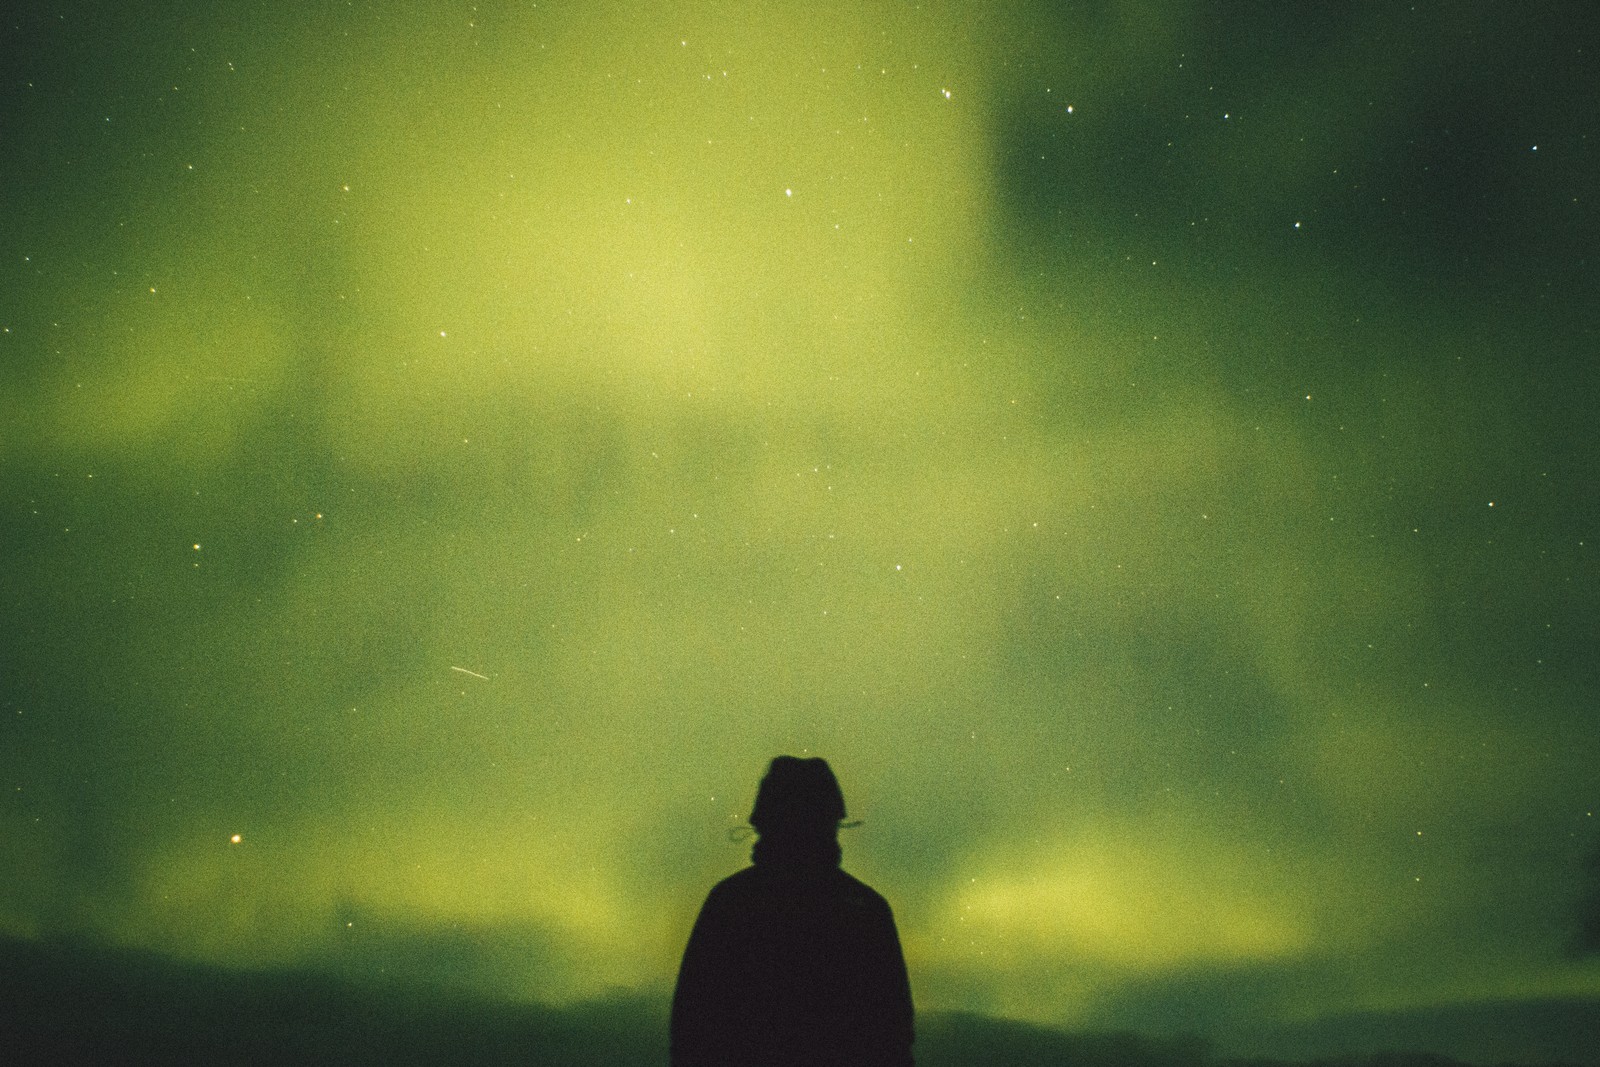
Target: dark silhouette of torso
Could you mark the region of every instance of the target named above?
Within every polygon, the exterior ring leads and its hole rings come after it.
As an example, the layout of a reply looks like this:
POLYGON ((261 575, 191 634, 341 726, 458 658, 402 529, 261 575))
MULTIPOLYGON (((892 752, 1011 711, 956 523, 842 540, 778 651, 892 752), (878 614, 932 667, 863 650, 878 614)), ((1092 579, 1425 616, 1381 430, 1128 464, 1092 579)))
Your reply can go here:
POLYGON ((891 910, 883 897, 839 868, 837 845, 830 855, 784 855, 757 845, 754 865, 716 884, 703 906, 682 961, 671 1017, 671 1063, 675 1067, 908 1067, 912 1064, 913 1011, 907 974, 891 910))

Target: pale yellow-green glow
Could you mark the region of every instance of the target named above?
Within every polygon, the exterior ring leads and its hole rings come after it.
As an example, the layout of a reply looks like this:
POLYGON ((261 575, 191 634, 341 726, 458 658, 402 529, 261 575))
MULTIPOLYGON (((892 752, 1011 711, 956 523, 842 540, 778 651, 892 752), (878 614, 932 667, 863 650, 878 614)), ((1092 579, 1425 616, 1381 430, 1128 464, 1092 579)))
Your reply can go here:
POLYGON ((69 306, 90 307, 101 315, 84 320, 75 315, 63 326, 60 340, 61 372, 41 409, 17 413, 22 425, 35 430, 28 437, 68 455, 100 451, 162 451, 175 462, 207 467, 232 459, 241 436, 251 428, 252 399, 281 386, 292 369, 292 348, 283 323, 271 310, 246 300, 233 283, 217 275, 234 264, 201 254, 161 285, 146 285, 143 278, 116 279, 112 293, 85 293, 65 301, 69 306))
POLYGON ((562 826, 526 817, 471 824, 437 815, 372 814, 351 816, 345 834, 318 824, 293 834, 279 825, 229 846, 225 839, 153 858, 141 876, 136 899, 124 903, 116 937, 131 943, 220 963, 260 966, 326 958, 362 945, 374 927, 385 937, 437 930, 487 931, 486 942, 505 942, 497 954, 520 948, 508 932, 537 930, 541 945, 561 945, 560 955, 525 953, 498 976, 497 991, 559 1001, 617 986, 651 986, 674 931, 642 901, 620 899, 616 872, 588 847, 604 822, 578 820, 562 826))
MULTIPOLYGON (((1570 551, 1576 525, 1547 536, 1472 527, 1464 487, 1428 480, 1482 450, 1454 374, 1490 316, 1422 293, 1373 312, 1346 259, 1321 250, 1243 256, 1208 229, 1158 236, 1160 184, 1123 191, 1097 175, 1164 121, 1139 88, 1174 66, 1204 13, 1131 0, 1037 25, 1013 9, 959 17, 915 5, 567 4, 474 14, 422 7, 370 20, 261 28, 192 112, 194 160, 162 155, 33 319, 47 323, 22 388, 0 387, 0 475, 24 471, 8 522, 34 540, 6 585, 77 624, 40 624, 22 689, 17 704, 25 789, 0 818, 0 932, 41 937, 63 929, 220 963, 401 972, 512 996, 565 1001, 625 989, 664 993, 705 889, 748 859, 736 840, 765 760, 784 750, 828 756, 863 827, 845 837, 846 863, 894 903, 920 1005, 1102 1027, 1143 990, 1284 975, 1284 1015, 1596 991, 1595 968, 1559 959, 1560 900, 1505 892, 1510 838, 1577 853, 1570 720, 1518 722, 1441 651, 1493 591, 1454 583, 1509 534, 1528 560, 1570 551), (87 802, 85 766, 104 774, 106 800, 87 802)), ((1253 167, 1308 183, 1307 149, 1257 136, 1243 160, 1215 129, 1194 198, 1216 197, 1253 167)), ((1519 646, 1553 665, 1576 644, 1557 628, 1519 646)), ((1560 626, 1559 596, 1502 610, 1560 626)), ((1299 122, 1306 104, 1288 92, 1259 121, 1299 122)), ((1183 101, 1184 132, 1222 121, 1183 101)), ((1339 138, 1353 144, 1383 120, 1363 114, 1339 138)))
POLYGON ((959 948, 995 957, 991 965, 1004 968, 1007 958, 1038 953, 1096 965, 1109 964, 1135 971, 1161 970, 1185 963, 1277 959, 1304 948, 1312 934, 1289 885, 1274 885, 1273 860, 1266 851, 1227 850, 1203 839, 1179 848, 1133 826, 1096 841, 1059 840, 991 873, 982 863, 968 885, 958 890, 944 923, 956 922, 968 942, 959 948))

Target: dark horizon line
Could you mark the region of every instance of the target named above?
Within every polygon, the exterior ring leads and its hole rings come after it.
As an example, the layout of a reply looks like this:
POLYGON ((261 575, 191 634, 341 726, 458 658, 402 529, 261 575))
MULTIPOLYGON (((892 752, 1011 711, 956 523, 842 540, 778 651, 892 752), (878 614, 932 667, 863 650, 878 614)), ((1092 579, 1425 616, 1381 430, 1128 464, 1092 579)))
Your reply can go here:
MULTIPOLYGON (((476 988, 409 975, 355 974, 311 966, 251 968, 192 961, 149 949, 121 947, 63 935, 32 940, 0 934, 0 994, 11 1009, 0 1023, 0 1053, 7 1048, 37 1050, 28 1063, 64 1063, 88 1060, 117 1063, 219 1059, 238 1064, 537 1063, 626 1067, 665 1064, 667 997, 621 989, 563 1007, 515 999, 476 988)), ((1221 1054, 1214 1039, 1203 1035, 1150 1036, 1127 1030, 1069 1030, 961 1009, 918 1013, 916 1054, 921 1067, 945 1067, 1003 1061, 1016 1067, 1541 1067, 1600 1067, 1595 1055, 1459 1058, 1422 1047, 1398 1047, 1306 1056, 1221 1054)), ((1543 1012, 1573 1032, 1571 1048, 1584 1048, 1581 1035, 1600 1019, 1600 999, 1557 998, 1515 1003, 1520 1009, 1543 1012)), ((1353 1025, 1363 1017, 1354 1013, 1322 1022, 1322 1028, 1353 1025)), ((1406 1016, 1385 1017, 1391 1025, 1405 1025, 1406 1016)))

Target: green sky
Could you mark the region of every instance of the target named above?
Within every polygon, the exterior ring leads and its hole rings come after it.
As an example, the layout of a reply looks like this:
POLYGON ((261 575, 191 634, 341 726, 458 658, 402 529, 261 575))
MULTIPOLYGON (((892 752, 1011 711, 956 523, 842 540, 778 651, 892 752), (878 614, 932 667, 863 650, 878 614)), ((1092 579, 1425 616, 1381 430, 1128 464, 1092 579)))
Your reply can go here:
POLYGON ((861 826, 845 834, 846 864, 895 905, 919 1004, 1065 1025, 1233 1031, 1336 1013, 1600 995, 1591 857, 1600 846, 1597 522, 1596 20, 1584 5, 1210 3, 1150 0, 1025 4, 543 3, 61 4, 6 26, 0 272, 0 759, 0 934, 78 937, 220 963, 393 973, 562 1003, 619 987, 664 992, 704 889, 746 861, 740 827, 765 761, 781 751, 829 757, 861 826))

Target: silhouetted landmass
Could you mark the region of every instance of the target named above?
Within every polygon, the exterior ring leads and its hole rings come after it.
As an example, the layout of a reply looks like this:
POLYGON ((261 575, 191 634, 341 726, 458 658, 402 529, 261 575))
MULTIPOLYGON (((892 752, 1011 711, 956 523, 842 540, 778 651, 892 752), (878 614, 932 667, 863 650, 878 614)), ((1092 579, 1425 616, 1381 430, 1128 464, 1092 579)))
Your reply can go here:
MULTIPOLYGON (((565 1067, 662 1067, 666 1062, 666 1000, 622 996, 562 1009, 483 999, 415 984, 364 984, 315 972, 234 970, 181 962, 152 954, 58 942, 37 943, 0 938, 0 1063, 57 1064, 200 1063, 246 1065, 561 1065, 565 1067)), ((1221 1059, 1200 1037, 1151 1038, 1128 1034, 1074 1034, 964 1012, 919 1016, 916 1053, 919 1067, 971 1067, 1000 1063, 1013 1067, 1286 1067, 1284 1059, 1221 1059)), ((1310 1060, 1311 1067, 1463 1067, 1462 1061, 1427 1053, 1394 1053, 1310 1060)), ((1591 1019, 1600 1005, 1586 1002, 1578 1013, 1561 1014, 1561 1027, 1591 1019)), ((1597 1062, 1581 1055, 1568 1061, 1575 1066, 1597 1062)))
POLYGON ((1600 1065, 1600 999, 1553 998, 1521 1001, 1493 1001, 1419 1008, 1399 1013, 1341 1013, 1298 1024, 1274 1026, 1249 1043, 1235 1041, 1248 1052, 1331 1065, 1365 1064, 1369 1067, 1396 1067, 1442 1065, 1469 1058, 1480 1065, 1510 1063, 1600 1065), (1403 1063, 1392 1056, 1372 1056, 1371 1049, 1426 1050, 1433 1058, 1413 1051, 1403 1063))
POLYGON ((638 999, 604 1000, 565 1010, 451 994, 418 985, 363 985, 314 973, 231 970, 179 962, 153 955, 57 943, 39 944, 0 940, 0 1063, 25 1063, 307 1065, 333 1064, 572 1065, 576 1067, 657 1067, 665 1061, 665 1006, 638 999))
POLYGON ((1073 1033, 967 1013, 941 1013, 919 1020, 917 1067, 965 1067, 983 1064, 1012 1064, 1033 1067, 1198 1067, 1219 1064, 1211 1055, 1208 1043, 1202 1038, 1153 1039, 1127 1033, 1073 1033))

